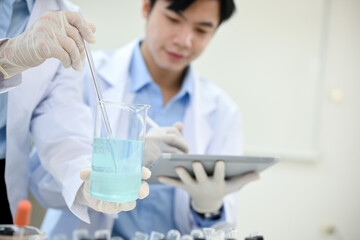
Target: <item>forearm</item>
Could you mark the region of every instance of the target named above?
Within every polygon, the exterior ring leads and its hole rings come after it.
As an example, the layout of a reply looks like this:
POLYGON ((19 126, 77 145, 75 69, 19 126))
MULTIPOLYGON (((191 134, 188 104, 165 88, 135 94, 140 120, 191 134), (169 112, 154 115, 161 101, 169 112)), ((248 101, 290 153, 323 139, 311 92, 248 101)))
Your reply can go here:
POLYGON ((7 59, 6 50, 5 52, 6 47, 5 46, 8 39, 0 39, 0 94, 8 91, 17 86, 21 84, 21 74, 14 75, 12 74, 9 75, 9 65, 7 59))

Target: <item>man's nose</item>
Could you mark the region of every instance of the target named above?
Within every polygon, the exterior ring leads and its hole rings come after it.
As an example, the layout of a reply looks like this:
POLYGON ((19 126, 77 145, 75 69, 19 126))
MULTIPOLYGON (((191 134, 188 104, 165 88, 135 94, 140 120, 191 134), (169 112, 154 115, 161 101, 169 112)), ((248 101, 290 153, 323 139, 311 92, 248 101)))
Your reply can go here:
POLYGON ((179 28, 176 34, 176 35, 175 39, 177 44, 182 47, 189 48, 192 46, 193 38, 193 33, 190 27, 188 26, 183 26, 179 28))

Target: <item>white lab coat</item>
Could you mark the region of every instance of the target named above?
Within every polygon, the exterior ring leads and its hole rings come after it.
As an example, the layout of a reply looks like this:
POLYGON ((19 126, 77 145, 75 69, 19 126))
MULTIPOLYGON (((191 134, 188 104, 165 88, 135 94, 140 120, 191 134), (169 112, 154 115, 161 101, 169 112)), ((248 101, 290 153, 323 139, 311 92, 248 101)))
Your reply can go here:
MULTIPOLYGON (((72 209, 78 216, 87 222, 87 208, 74 202, 76 193, 82 183, 79 175, 80 169, 90 166, 92 133, 91 128, 91 113, 88 107, 82 103, 82 84, 83 74, 70 69, 64 69, 58 59, 49 59, 39 66, 22 72, 22 83, 8 92, 8 107, 6 131, 6 159, 5 178, 10 208, 14 217, 17 205, 20 200, 27 199, 29 180, 29 155, 32 137, 38 151, 39 157, 44 168, 53 175, 56 181, 61 187, 63 196, 68 207, 72 209)), ((75 6, 66 1, 58 0, 36 0, 29 19, 28 27, 48 10, 63 10, 78 11, 75 6)))
MULTIPOLYGON (((185 113, 183 134, 190 147, 190 153, 199 154, 209 154, 240 155, 242 152, 242 142, 241 119, 237 106, 231 101, 225 93, 212 83, 202 78, 195 74, 194 91, 190 104, 185 113)), ((137 40, 114 52, 100 52, 94 55, 95 64, 97 69, 104 100, 123 102, 132 102, 134 95, 129 89, 129 83, 131 80, 129 74, 129 66, 134 47, 139 41, 137 40)), ((61 210, 49 209, 43 223, 42 230, 46 232, 50 237, 62 233, 66 233, 69 237, 74 229, 84 228, 89 230, 92 234, 95 230, 104 229, 112 229, 115 216, 89 211, 91 221, 91 225, 86 224, 79 221, 67 210, 61 210)), ((177 227, 182 233, 188 233, 193 229, 197 227, 190 208, 189 195, 181 189, 175 189, 175 193, 174 202, 175 210, 174 214, 177 227)), ((226 216, 226 221, 218 224, 213 227, 222 228, 227 228, 236 226, 237 213, 236 202, 236 194, 231 194, 225 198, 224 205, 224 209, 226 216)), ((88 88, 85 93, 94 110, 96 96, 90 79, 87 79, 87 84, 84 85, 88 88)), ((43 195, 47 195, 44 191, 43 195)), ((49 186, 53 185, 48 183, 49 186)))

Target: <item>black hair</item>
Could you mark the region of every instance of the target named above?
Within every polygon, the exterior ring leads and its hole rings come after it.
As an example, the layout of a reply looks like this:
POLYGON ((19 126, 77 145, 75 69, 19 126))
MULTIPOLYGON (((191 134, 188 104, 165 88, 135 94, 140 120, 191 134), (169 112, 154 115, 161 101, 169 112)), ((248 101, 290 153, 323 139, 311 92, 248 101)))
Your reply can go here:
MULTIPOLYGON (((220 2, 220 18, 219 25, 223 22, 227 20, 232 16, 236 9, 235 5, 234 0, 216 0, 220 2)), ((168 6, 168 9, 172 10, 178 13, 179 13, 185 10, 192 4, 198 0, 165 0, 172 3, 168 6)), ((157 0, 150 0, 150 12, 154 5, 157 0)))

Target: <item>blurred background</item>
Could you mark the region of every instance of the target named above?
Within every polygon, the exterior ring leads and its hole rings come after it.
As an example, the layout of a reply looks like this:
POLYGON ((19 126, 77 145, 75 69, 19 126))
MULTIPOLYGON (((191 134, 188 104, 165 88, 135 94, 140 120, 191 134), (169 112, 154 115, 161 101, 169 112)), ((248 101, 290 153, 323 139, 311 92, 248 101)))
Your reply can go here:
MULTIPOLYGON (((281 159, 280 163, 262 173, 261 180, 246 186, 239 194, 239 215, 241 220, 237 226, 243 236, 256 232, 260 233, 268 240, 290 239, 294 240, 341 239, 351 240, 360 239, 360 44, 360 0, 303 0, 299 1, 279 0, 236 0, 237 12, 230 20, 221 26, 206 51, 195 63, 198 72, 214 82, 226 91, 238 105, 243 115, 243 125, 245 133, 245 154, 277 156, 281 159)), ((134 39, 143 36, 146 22, 141 16, 141 0, 121 1, 72 0, 79 7, 87 20, 97 25, 97 43, 92 46, 93 50, 119 48, 134 39)), ((44 210, 36 204, 31 225, 40 226, 44 210)))

